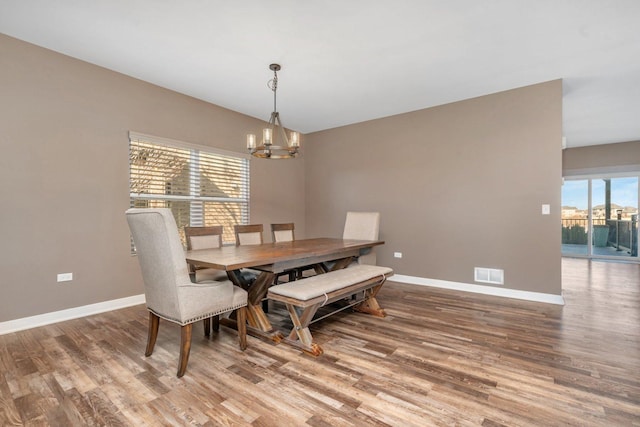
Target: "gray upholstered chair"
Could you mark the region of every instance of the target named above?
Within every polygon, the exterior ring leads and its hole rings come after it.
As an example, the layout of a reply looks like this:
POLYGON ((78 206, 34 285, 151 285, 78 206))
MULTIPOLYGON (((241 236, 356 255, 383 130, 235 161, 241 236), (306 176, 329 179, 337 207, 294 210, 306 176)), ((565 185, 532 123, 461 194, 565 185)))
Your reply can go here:
POLYGON ((146 305, 149 312, 149 324, 148 339, 145 356, 151 356, 157 337, 160 318, 179 324, 181 328, 181 340, 180 355, 177 376, 182 377, 186 371, 190 350, 193 323, 201 319, 205 321, 226 312, 236 310, 240 348, 244 350, 246 346, 246 316, 247 292, 235 286, 229 281, 191 283, 182 245, 175 220, 170 210, 165 208, 157 209, 130 209, 125 213, 135 244, 144 282, 146 305))
MULTIPOLYGON (((185 226, 184 229, 187 247, 187 250, 209 249, 216 248, 220 248, 222 245, 223 226, 209 226, 195 227, 185 226)), ((196 283, 207 281, 223 281, 227 280, 227 275, 225 271, 212 268, 200 267, 189 264, 190 273, 196 283)))
MULTIPOLYGON (((379 234, 380 212, 347 212, 343 235, 343 239, 368 240, 378 240, 379 234)), ((360 256, 357 263, 361 264, 376 265, 376 254, 373 248, 369 253, 360 256)))

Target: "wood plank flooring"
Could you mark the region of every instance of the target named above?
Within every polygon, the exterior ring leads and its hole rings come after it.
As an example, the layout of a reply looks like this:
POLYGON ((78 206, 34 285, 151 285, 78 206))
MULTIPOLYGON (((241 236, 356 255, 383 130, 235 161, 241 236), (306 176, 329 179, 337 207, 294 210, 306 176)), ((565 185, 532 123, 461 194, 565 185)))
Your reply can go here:
MULTIPOLYGON (((382 319, 346 311, 312 325, 313 335, 326 352, 316 360, 282 344, 274 345, 249 336, 247 351, 238 351, 236 332, 223 327, 209 339, 203 337, 201 324, 196 324, 188 370, 182 380, 175 377, 180 342, 179 327, 162 321, 154 355, 144 358, 148 315, 143 305, 0 336, 0 426, 38 425, 69 426, 75 425, 150 426, 167 425, 212 426, 413 426, 442 425, 479 426, 640 426, 640 265, 563 259, 564 307, 387 282, 378 296, 389 317, 382 319)), ((287 322, 284 308, 273 303, 269 315, 278 324, 287 322)))

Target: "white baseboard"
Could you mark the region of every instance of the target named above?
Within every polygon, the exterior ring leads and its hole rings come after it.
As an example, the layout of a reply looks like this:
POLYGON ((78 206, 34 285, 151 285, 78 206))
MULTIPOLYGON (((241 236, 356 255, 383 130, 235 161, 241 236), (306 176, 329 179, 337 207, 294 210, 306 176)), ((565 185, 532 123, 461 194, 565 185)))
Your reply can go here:
POLYGON ((503 297, 561 305, 565 304, 562 295, 549 294, 518 290, 488 286, 447 281, 395 274, 388 280, 397 282, 424 286, 428 286, 446 289, 482 294, 503 297))
POLYGON ((114 300, 97 303, 38 315, 4 322, 0 322, 0 335, 46 325, 96 314, 145 303, 145 296, 142 294, 114 300))
MULTIPOLYGON (((0 322, 0 335, 6 334, 59 322, 123 308, 145 303, 145 296, 142 294, 129 297, 82 306, 4 322, 0 322)), ((564 298, 560 295, 549 294, 478 285, 454 282, 396 274, 391 277, 389 281, 468 292, 553 304, 564 305, 564 298)))

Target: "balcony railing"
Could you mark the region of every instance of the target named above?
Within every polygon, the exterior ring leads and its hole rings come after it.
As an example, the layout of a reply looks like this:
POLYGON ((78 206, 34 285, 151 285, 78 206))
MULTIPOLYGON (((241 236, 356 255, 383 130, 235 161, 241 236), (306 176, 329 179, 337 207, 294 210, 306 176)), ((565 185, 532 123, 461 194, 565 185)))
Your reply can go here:
MULTIPOLYGON (((638 236, 637 231, 637 215, 633 215, 631 220, 617 220, 593 219, 592 242, 594 246, 601 247, 609 246, 615 248, 619 251, 627 251, 633 256, 637 256, 637 240, 638 236)), ((589 221, 586 219, 562 219, 562 244, 568 244, 587 245, 588 233, 589 221)))

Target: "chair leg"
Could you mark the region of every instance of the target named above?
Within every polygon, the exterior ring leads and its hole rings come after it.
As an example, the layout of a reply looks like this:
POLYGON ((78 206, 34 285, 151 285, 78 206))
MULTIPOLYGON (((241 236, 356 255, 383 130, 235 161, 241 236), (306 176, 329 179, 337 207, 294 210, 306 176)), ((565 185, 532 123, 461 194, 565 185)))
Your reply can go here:
POLYGON ((219 330, 219 326, 220 324, 219 319, 219 315, 217 315, 212 317, 212 330, 218 332, 219 330))
POLYGON ((205 318, 204 320, 203 318, 204 335, 205 337, 209 337, 210 336, 211 326, 211 318, 205 318))
POLYGON ((150 311, 149 313, 148 337, 147 346, 145 352, 146 357, 150 356, 153 352, 155 345, 158 333, 159 325, 159 317, 150 311))
POLYGON ((239 343, 240 349, 244 351, 247 347, 246 328, 246 319, 247 307, 241 307, 236 310, 237 316, 237 327, 239 339, 239 343))
POLYGON ((190 352, 193 324, 191 323, 181 327, 181 343, 179 363, 177 374, 177 377, 180 378, 183 376, 186 370, 190 352))

